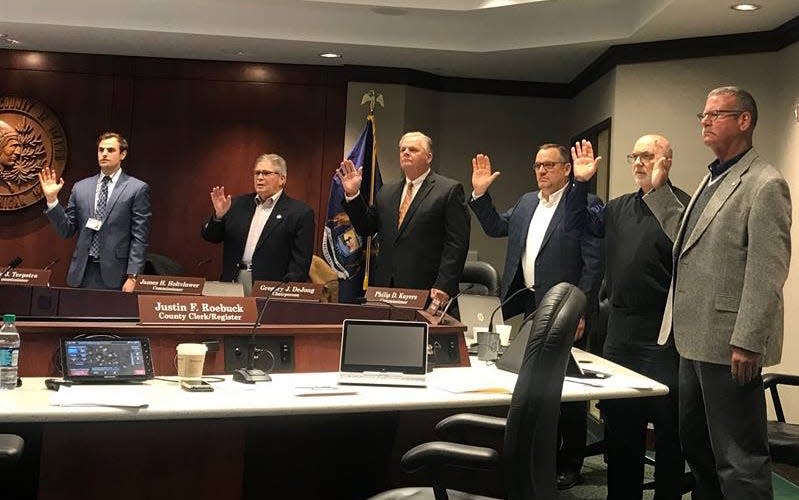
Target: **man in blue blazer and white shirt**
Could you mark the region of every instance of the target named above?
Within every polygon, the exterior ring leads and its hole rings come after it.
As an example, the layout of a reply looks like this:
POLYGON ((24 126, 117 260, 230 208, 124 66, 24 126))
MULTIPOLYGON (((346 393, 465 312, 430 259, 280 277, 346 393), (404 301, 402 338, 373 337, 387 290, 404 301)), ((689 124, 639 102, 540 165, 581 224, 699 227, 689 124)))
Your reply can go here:
POLYGON ((78 238, 67 275, 67 285, 74 287, 133 291, 137 276, 144 267, 151 225, 151 208, 148 184, 124 173, 121 168, 122 161, 126 158, 128 147, 127 139, 115 132, 106 132, 97 139, 97 155, 100 172, 96 175, 77 182, 73 187, 66 209, 58 202, 58 195, 64 184, 63 179, 57 177, 56 172, 45 167, 39 174, 41 187, 47 202, 46 215, 60 236, 66 239, 76 234, 78 238))
MULTIPOLYGON (((492 171, 488 155, 478 154, 472 161, 473 170, 472 177, 473 192, 469 204, 487 235, 491 237, 507 237, 508 241, 501 293, 503 301, 518 290, 533 286, 535 291, 521 293, 504 307, 505 318, 522 312, 526 315, 532 312, 549 289, 560 282, 568 282, 579 287, 589 299, 586 314, 589 324, 586 330, 590 331, 590 321, 595 314, 597 294, 602 277, 601 252, 600 240, 591 236, 583 238, 579 228, 566 230, 565 199, 571 192, 571 165, 566 147, 555 144, 545 144, 539 147, 533 166, 539 190, 525 193, 512 208, 501 214, 494 207, 488 188, 501 173, 492 171)), ((558 486, 563 490, 579 482, 586 437, 586 417, 587 406, 583 403, 567 403, 561 406, 560 432, 562 441, 558 458, 558 486)), ((589 203, 597 200, 590 195, 589 203)))
POLYGON ((698 114, 703 142, 717 156, 687 206, 680 202, 667 182, 669 165, 655 164, 652 177, 653 190, 642 198, 674 242, 673 254, 674 268, 658 343, 665 344, 672 335, 680 356, 679 377, 680 440, 695 479, 693 499, 773 499, 764 389, 760 369, 780 362, 783 339, 783 288, 789 270, 791 235, 791 202, 789 188, 781 173, 765 161, 751 145, 758 116, 756 103, 750 93, 737 87, 719 87, 708 94, 703 112, 698 114))

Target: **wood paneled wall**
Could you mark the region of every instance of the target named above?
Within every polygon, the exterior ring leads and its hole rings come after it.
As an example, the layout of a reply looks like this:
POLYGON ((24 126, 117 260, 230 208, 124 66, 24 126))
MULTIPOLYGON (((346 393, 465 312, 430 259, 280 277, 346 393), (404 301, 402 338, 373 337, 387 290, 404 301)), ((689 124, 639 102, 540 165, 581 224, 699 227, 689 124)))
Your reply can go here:
MULTIPOLYGON (((200 228, 210 214, 209 188, 223 184, 232 195, 253 191, 251 172, 255 158, 264 152, 279 153, 288 163, 287 193, 308 203, 316 212, 317 235, 321 235, 329 191, 330 177, 342 158, 346 107, 346 80, 323 67, 178 60, 11 51, 0 51, 0 95, 32 98, 41 101, 57 115, 66 132, 69 151, 60 201, 66 203, 73 183, 98 171, 95 150, 95 138, 105 130, 117 130, 129 139, 130 147, 123 169, 150 184, 153 209, 153 224, 150 251, 176 259, 188 272, 217 279, 221 268, 221 245, 206 244, 200 237, 200 228), (198 270, 195 263, 210 257, 214 261, 198 270)), ((23 267, 39 267, 58 257, 51 284, 63 285, 75 241, 59 239, 43 214, 44 201, 26 209, 0 213, 0 266, 18 254, 24 259, 23 267)))

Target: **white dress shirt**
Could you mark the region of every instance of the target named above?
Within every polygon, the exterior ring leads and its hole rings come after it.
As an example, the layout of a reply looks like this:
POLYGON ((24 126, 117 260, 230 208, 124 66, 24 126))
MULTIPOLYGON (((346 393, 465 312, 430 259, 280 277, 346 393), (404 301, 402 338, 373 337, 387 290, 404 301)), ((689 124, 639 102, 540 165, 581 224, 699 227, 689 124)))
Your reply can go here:
POLYGON ((275 205, 283 190, 281 189, 272 196, 261 202, 257 194, 256 197, 256 205, 247 238, 241 262, 247 266, 251 266, 253 255, 262 232, 272 212, 275 205))
POLYGON ((568 184, 549 196, 548 200, 544 198, 542 191, 538 193, 539 202, 534 212, 528 231, 525 247, 522 253, 521 261, 524 279, 527 287, 534 285, 535 281, 535 262, 543 241, 545 235, 557 207, 568 184))

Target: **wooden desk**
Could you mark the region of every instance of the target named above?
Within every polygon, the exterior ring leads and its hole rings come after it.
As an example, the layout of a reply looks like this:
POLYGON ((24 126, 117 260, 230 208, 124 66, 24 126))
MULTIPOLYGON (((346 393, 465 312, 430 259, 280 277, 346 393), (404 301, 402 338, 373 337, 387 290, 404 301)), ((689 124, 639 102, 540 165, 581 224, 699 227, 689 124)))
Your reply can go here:
MULTIPOLYGON (((470 378, 480 382, 493 377, 512 388, 515 376, 478 363, 472 368, 439 368, 429 375, 428 389, 359 387, 355 395, 295 397, 295 387, 335 384, 335 373, 274 374, 274 382, 249 387, 226 380, 212 393, 189 393, 181 391, 174 382, 152 381, 143 386, 118 390, 144 391, 149 407, 140 409, 50 406, 53 393, 44 389, 43 379, 26 378, 21 389, 0 393, 0 432, 22 432, 29 444, 24 457, 28 468, 39 473, 31 478, 41 500, 99 499, 136 500, 295 498, 362 498, 395 485, 419 483, 424 478, 404 475, 398 468, 400 456, 414 445, 434 439, 433 426, 440 418, 465 411, 504 416, 510 401, 510 393, 454 393, 441 389, 448 380, 470 378)), ((667 387, 650 381, 652 390, 601 388, 564 383, 563 400, 653 396, 667 393, 667 387)), ((592 360, 591 366, 613 374, 648 379, 598 357, 578 351, 577 360, 592 360)), ((469 481, 485 494, 499 494, 485 487, 500 483, 488 474, 468 473, 458 481, 469 481)), ((80 390, 105 389, 109 387, 87 387, 80 390)))

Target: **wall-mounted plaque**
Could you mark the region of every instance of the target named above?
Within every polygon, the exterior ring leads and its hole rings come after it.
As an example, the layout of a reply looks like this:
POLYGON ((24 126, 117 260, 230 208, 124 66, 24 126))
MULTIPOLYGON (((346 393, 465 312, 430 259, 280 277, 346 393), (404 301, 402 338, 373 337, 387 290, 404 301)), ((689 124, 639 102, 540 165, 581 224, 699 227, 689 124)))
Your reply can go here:
POLYGON ((142 294, 138 296, 140 324, 164 324, 234 326, 245 325, 253 325, 257 319, 256 301, 255 297, 208 297, 200 296, 194 297, 170 295, 154 295, 142 294))
POLYGON ((429 290, 380 287, 375 287, 371 286, 367 288, 365 295, 367 302, 382 302, 390 304, 396 307, 418 309, 423 309, 429 295, 429 290))
POLYGON ((46 166, 54 171, 58 179, 62 178, 67 158, 67 145, 65 133, 56 115, 40 102, 29 98, 5 96, 0 98, 0 211, 9 211, 21 209, 32 205, 44 197, 37 176, 46 166))
POLYGON ((34 286, 48 286, 52 270, 32 269, 16 268, 8 271, 0 280, 0 284, 9 285, 34 286))
POLYGON ((203 288, 205 283, 205 278, 191 277, 184 277, 153 275, 141 275, 137 277, 134 291, 144 293, 172 294, 195 295, 202 295, 203 288))
POLYGON ((252 295, 258 297, 268 297, 272 298, 319 302, 321 300, 323 285, 319 284, 308 283, 290 282, 281 284, 279 281, 264 281, 256 280, 253 285, 252 291, 252 295))

